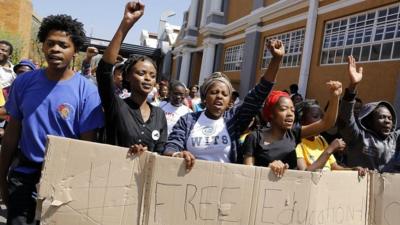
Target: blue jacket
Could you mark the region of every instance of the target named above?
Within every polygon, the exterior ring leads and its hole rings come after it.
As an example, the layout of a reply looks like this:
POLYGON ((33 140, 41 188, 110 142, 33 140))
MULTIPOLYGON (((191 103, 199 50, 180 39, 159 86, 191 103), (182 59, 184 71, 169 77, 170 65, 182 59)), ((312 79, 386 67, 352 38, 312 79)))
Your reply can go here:
MULTIPOLYGON (((247 95, 241 105, 235 106, 224 113, 224 120, 227 126, 227 130, 231 139, 231 144, 230 159, 232 163, 239 162, 242 160, 243 154, 237 151, 239 145, 238 140, 240 136, 246 129, 255 115, 259 112, 263 105, 265 99, 272 89, 274 83, 266 81, 263 78, 247 95)), ((171 152, 176 152, 186 150, 186 143, 191 131, 202 112, 195 112, 193 113, 189 113, 183 116, 178 120, 168 138, 168 140, 164 151, 171 152)))

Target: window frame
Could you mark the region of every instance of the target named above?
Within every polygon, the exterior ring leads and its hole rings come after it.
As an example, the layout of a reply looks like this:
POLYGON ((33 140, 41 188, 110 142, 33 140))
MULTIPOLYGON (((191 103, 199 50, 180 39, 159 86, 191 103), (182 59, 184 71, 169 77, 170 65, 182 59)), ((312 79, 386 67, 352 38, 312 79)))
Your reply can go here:
POLYGON ((240 44, 231 46, 225 49, 224 56, 224 64, 223 66, 224 72, 228 72, 241 71, 243 65, 244 51, 244 42, 240 44))
POLYGON ((339 18, 332 20, 326 21, 324 27, 320 54, 319 55, 319 66, 330 66, 347 64, 346 55, 350 53, 355 57, 357 62, 366 63, 372 63, 390 61, 396 61, 400 59, 395 52, 396 47, 400 48, 400 2, 386 6, 339 18), (335 39, 340 36, 344 36, 343 44, 339 45, 335 39), (334 30, 336 23, 346 23, 342 28, 340 25, 338 30, 334 30), (385 46, 389 50, 390 45, 390 51, 384 51, 385 46), (341 56, 336 53, 342 51, 341 56), (387 35, 394 35, 391 37, 387 35))

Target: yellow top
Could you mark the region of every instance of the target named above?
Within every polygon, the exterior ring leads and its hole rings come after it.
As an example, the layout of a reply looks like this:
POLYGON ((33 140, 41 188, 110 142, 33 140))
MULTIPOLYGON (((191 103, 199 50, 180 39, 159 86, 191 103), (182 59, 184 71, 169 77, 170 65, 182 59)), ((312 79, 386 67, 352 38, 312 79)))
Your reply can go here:
POLYGON ((6 101, 5 100, 3 93, 3 91, 1 87, 0 89, 0 106, 4 106, 6 101))
MULTIPOLYGON (((297 159, 298 158, 304 158, 305 161, 307 166, 309 166, 317 160, 323 152, 328 146, 327 142, 326 141, 322 136, 318 135, 317 137, 316 135, 313 141, 311 141, 307 139, 302 139, 301 143, 297 145, 296 150, 297 159)), ((336 162, 336 158, 332 154, 329 158, 324 167, 323 170, 331 170, 331 165, 336 162)))

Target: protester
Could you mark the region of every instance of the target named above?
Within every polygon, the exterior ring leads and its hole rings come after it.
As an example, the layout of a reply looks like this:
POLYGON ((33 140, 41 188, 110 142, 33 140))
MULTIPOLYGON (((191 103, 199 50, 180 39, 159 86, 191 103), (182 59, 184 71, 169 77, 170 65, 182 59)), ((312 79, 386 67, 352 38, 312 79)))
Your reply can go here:
MULTIPOLYGON (((315 171, 318 170, 351 170, 351 168, 342 167, 337 163, 333 154, 337 152, 342 152, 345 150, 346 144, 342 139, 335 139, 329 145, 322 135, 316 135, 301 139, 301 144, 298 144, 296 148, 297 162, 297 166, 299 170, 315 171)), ((296 106, 296 116, 302 126, 306 126, 320 120, 323 116, 323 112, 316 100, 309 99, 296 106)), ((359 171, 359 175, 364 176, 367 170, 359 167, 352 168, 359 171)))
POLYGON ((156 84, 156 88, 152 90, 156 90, 155 92, 151 92, 148 96, 148 102, 152 104, 154 106, 160 106, 160 103, 165 102, 163 101, 168 102, 169 100, 168 95, 169 97, 169 93, 168 82, 166 81, 161 81, 161 82, 156 84))
POLYGON ((0 88, 5 88, 11 86, 12 83, 16 77, 16 76, 13 70, 13 66, 11 62, 10 61, 13 51, 13 47, 11 43, 7 41, 4 40, 0 40, 0 88))
POLYGON ((6 108, 11 117, 3 138, 0 156, 0 189, 2 197, 8 208, 8 219, 7 224, 35 224, 34 220, 36 205, 36 186, 39 180, 46 145, 47 135, 53 135, 85 140, 94 141, 96 136, 96 129, 103 126, 104 120, 100 100, 96 86, 79 74, 72 71, 69 66, 75 54, 79 51, 85 40, 85 33, 83 29, 83 24, 67 15, 57 15, 44 18, 39 29, 38 38, 43 44, 42 50, 45 56, 48 66, 44 69, 34 70, 16 78, 13 84, 9 98, 6 104, 6 108), (11 169, 10 164, 17 153, 18 163, 11 169))
POLYGON ((171 156, 185 158, 187 169, 191 169, 194 164, 195 159, 198 159, 228 163, 236 163, 238 160, 238 141, 239 137, 248 126, 252 119, 260 109, 265 98, 271 90, 274 84, 281 60, 284 54, 284 47, 282 42, 278 40, 273 40, 268 43, 268 48, 273 56, 272 60, 260 82, 254 89, 249 92, 240 106, 234 107, 228 110, 233 90, 232 84, 226 76, 221 73, 217 72, 206 78, 200 89, 201 100, 205 103, 206 107, 204 112, 191 113, 187 114, 180 119, 174 127, 172 132, 169 136, 164 154, 171 156))
POLYGON ((300 94, 296 93, 296 94, 291 95, 291 99, 294 105, 296 106, 297 104, 302 102, 303 100, 302 96, 300 94))
POLYGON ((169 135, 172 131, 173 127, 180 118, 188 113, 192 113, 192 110, 182 103, 185 97, 185 93, 186 87, 182 82, 177 81, 170 83, 170 88, 171 92, 169 96, 169 101, 164 101, 160 103, 160 107, 165 113, 168 129, 168 133, 169 135))
POLYGON ((7 41, 3 40, 0 40, 0 87, 2 91, 5 98, 6 100, 9 94, 9 89, 11 85, 16 77, 16 75, 13 70, 13 66, 10 60, 11 57, 13 52, 13 48, 12 44, 7 41))
POLYGON ((35 70, 36 68, 35 64, 31 61, 29 60, 21 60, 18 64, 13 67, 13 70, 17 76, 23 73, 35 70))
POLYGON ((346 89, 345 94, 341 103, 339 117, 344 125, 339 127, 339 131, 346 142, 352 142, 353 144, 349 150, 347 156, 347 160, 350 167, 357 166, 365 167, 371 170, 377 170, 381 172, 390 171, 394 170, 393 166, 397 163, 394 159, 400 132, 399 130, 395 131, 396 123, 396 115, 393 107, 390 103, 383 101, 367 103, 361 109, 357 119, 354 115, 355 98, 357 93, 356 89, 358 85, 362 80, 363 74, 363 68, 361 67, 357 70, 355 60, 353 56, 349 56, 348 61, 349 85, 346 89))
POLYGON ((294 83, 289 86, 290 94, 289 92, 290 96, 291 98, 292 96, 293 95, 298 94, 298 89, 299 89, 297 84, 295 83, 294 83))
POLYGON ((189 91, 189 95, 186 99, 188 103, 188 107, 192 109, 193 110, 195 109, 196 105, 201 103, 201 100, 199 96, 198 95, 199 88, 198 85, 194 85, 190 87, 189 91))
POLYGON ((124 64, 122 63, 117 63, 113 68, 113 78, 115 89, 115 94, 119 96, 122 100, 123 99, 130 97, 131 94, 129 92, 125 87, 124 89, 124 81, 123 76, 124 64))
POLYGON ((98 55, 98 49, 95 47, 94 47, 91 46, 86 49, 86 55, 83 61, 82 62, 81 70, 81 74, 95 84, 96 84, 96 78, 93 76, 92 71, 93 71, 92 62, 95 56, 98 55))
POLYGON ((292 101, 286 92, 278 91, 273 91, 268 97, 265 103, 263 111, 264 120, 268 121, 272 127, 262 130, 256 131, 247 136, 244 146, 244 162, 248 165, 265 166, 269 167, 278 177, 282 176, 286 169, 293 169, 297 167, 297 161, 295 149, 296 145, 300 143, 302 138, 314 136, 331 127, 335 124, 337 115, 339 98, 342 91, 341 83, 337 81, 327 82, 327 88, 330 92, 331 96, 330 100, 331 104, 325 116, 320 120, 306 126, 302 126, 298 123, 294 123, 295 119, 294 106, 292 101))
POLYGON ((166 81, 162 81, 159 83, 158 96, 158 101, 160 102, 164 101, 168 101, 169 95, 169 91, 168 82, 166 81))
POLYGON ((136 22, 144 14, 144 4, 132 1, 126 5, 123 18, 110 44, 105 51, 103 57, 100 61, 97 70, 97 80, 100 94, 106 117, 107 142, 113 144, 125 147, 131 147, 131 153, 137 153, 147 150, 157 152, 162 152, 167 138, 167 124, 164 113, 160 108, 153 106, 146 101, 148 95, 153 89, 156 83, 157 68, 153 60, 144 56, 135 56, 128 59, 125 63, 123 74, 124 78, 128 81, 131 94, 130 98, 122 99, 115 93, 115 87, 112 76, 112 68, 116 61, 122 42, 129 31, 136 22))

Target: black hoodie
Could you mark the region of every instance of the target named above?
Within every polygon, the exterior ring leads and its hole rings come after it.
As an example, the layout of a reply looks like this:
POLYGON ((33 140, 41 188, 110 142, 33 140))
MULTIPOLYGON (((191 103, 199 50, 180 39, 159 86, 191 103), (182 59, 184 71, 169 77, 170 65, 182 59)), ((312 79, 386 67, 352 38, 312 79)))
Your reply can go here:
POLYGON ((395 131, 396 123, 397 121, 395 112, 393 107, 390 103, 383 101, 369 103, 363 106, 356 121, 353 110, 356 93, 352 93, 347 88, 340 106, 339 117, 343 125, 339 127, 339 131, 346 143, 352 143, 348 148, 348 166, 352 167, 357 166, 365 167, 372 170, 375 169, 381 172, 385 172, 391 170, 394 168, 393 164, 396 164, 397 159, 395 157, 396 148, 400 133, 400 131, 395 131), (392 132, 385 138, 380 137, 372 130, 367 128, 365 119, 380 105, 385 105, 392 114, 393 122, 392 132))

